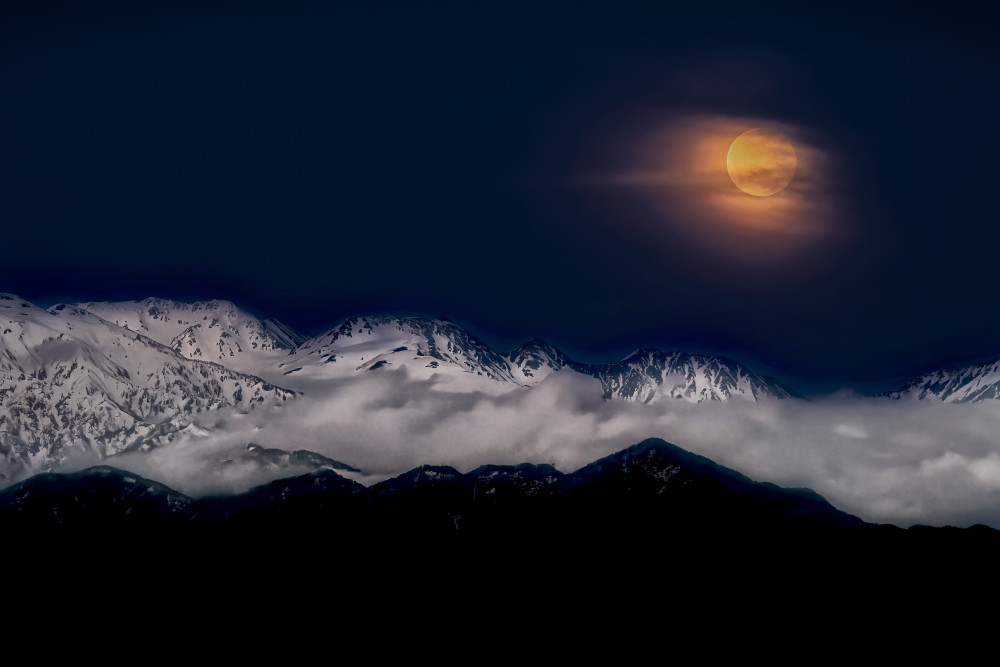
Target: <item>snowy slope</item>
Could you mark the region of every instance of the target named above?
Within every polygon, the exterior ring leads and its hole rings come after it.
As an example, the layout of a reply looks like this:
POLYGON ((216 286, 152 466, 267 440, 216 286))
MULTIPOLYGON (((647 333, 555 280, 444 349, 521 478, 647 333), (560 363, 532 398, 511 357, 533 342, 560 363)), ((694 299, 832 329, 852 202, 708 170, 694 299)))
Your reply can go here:
POLYGON ((403 369, 412 379, 433 379, 437 390, 501 392, 539 384, 554 373, 578 373, 598 380, 596 388, 603 396, 647 403, 667 398, 693 402, 739 398, 753 401, 789 397, 789 392, 775 382, 756 375, 739 364, 723 358, 642 349, 620 362, 595 365, 574 362, 546 342, 534 338, 510 353, 500 354, 449 320, 413 317, 369 316, 349 318, 324 334, 305 340, 272 320, 259 320, 225 300, 185 304, 158 298, 140 302, 82 303, 80 308, 172 347, 187 358, 212 360, 232 369, 253 374, 283 386, 308 392, 327 381, 348 379, 371 371, 403 369))
POLYGON ((274 368, 280 360, 305 339, 283 324, 273 319, 259 319, 228 301, 214 300, 188 304, 164 299, 150 298, 142 301, 79 303, 77 307, 115 324, 139 333, 173 349, 186 358, 219 363, 230 369, 252 374, 266 373, 274 368))
POLYGON ((792 397, 788 390, 772 380, 757 375, 737 363, 722 357, 695 355, 679 352, 669 353, 653 349, 638 350, 621 361, 607 364, 583 364, 569 359, 553 346, 535 339, 507 355, 518 381, 528 385, 536 385, 555 372, 576 372, 599 380, 602 396, 646 403, 667 399, 677 399, 689 402, 718 401, 734 398, 753 401, 792 397))
POLYGON ((73 306, 54 307, 50 313, 14 295, 0 295, 0 462, 0 476, 18 469, 39 470, 79 452, 91 452, 101 457, 117 453, 149 436, 185 427, 200 413, 228 406, 248 410, 259 405, 280 403, 293 396, 292 392, 214 363, 186 359, 171 348, 73 306))
POLYGON ((327 332, 305 342, 281 362, 282 384, 298 388, 301 382, 338 378, 346 378, 373 371, 406 368, 409 377, 420 379, 433 378, 439 382, 439 389, 496 391, 520 386, 507 359, 450 321, 388 316, 350 318, 327 332))
POLYGON ((640 349, 619 362, 605 365, 571 364, 575 370, 592 376, 600 380, 604 396, 648 403, 670 399, 678 399, 693 403, 734 399, 754 401, 791 398, 792 394, 788 390, 772 380, 756 375, 741 365, 724 357, 697 355, 680 352, 669 353, 653 349, 640 349))
POLYGON ((926 374, 910 381, 901 390, 886 394, 892 399, 923 399, 942 402, 973 402, 1000 398, 1000 359, 988 362, 954 369, 941 370, 926 374))
POLYGON ((452 322, 417 318, 359 317, 350 319, 328 332, 304 343, 281 363, 287 378, 280 381, 285 386, 298 387, 296 378, 348 377, 366 372, 406 367, 411 378, 435 377, 460 387, 494 392, 536 386, 555 373, 576 373, 595 379, 595 390, 605 397, 647 403, 663 399, 677 399, 694 402, 735 398, 753 401, 790 397, 791 393, 775 382, 757 375, 735 362, 721 357, 693 355, 681 352, 667 353, 657 350, 640 350, 620 362, 598 365, 575 363, 553 346, 535 338, 509 353, 499 354, 452 322))
POLYGON ((46 311, 12 295, 2 295, 0 305, 0 476, 11 477, 11 471, 40 470, 82 451, 102 457, 171 439, 172 434, 197 428, 193 421, 199 414, 227 406, 241 410, 288 401, 298 392, 323 399, 326 389, 373 374, 398 372, 396 377, 427 382, 428 391, 504 393, 534 387, 557 375, 569 374, 593 385, 594 396, 646 403, 670 400, 693 402, 727 400, 761 401, 791 396, 782 386, 724 358, 643 349, 616 363, 592 365, 573 361, 553 346, 534 338, 510 353, 499 353, 449 320, 385 316, 354 317, 307 341, 273 320, 260 319, 224 300, 188 304, 161 299, 125 302, 95 302, 54 306, 46 311))
POLYGON ((511 367, 512 374, 519 383, 530 386, 538 384, 553 373, 561 370, 570 363, 563 353, 549 344, 539 339, 532 339, 508 354, 506 357, 511 367))

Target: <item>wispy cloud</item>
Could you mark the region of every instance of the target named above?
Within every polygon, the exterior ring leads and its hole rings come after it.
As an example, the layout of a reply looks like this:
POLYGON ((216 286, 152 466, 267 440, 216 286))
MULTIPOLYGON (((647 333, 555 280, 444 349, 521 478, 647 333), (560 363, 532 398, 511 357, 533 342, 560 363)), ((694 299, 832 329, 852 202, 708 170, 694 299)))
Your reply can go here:
POLYGON ((671 231, 716 254, 750 262, 785 257, 816 244, 836 231, 842 231, 842 207, 835 180, 834 158, 807 127, 767 117, 694 113, 664 114, 644 119, 623 138, 611 166, 581 179, 583 185, 631 189, 671 231), (796 173, 787 187, 773 196, 755 197, 740 190, 729 176, 726 159, 731 144, 739 135, 753 128, 765 128, 786 135, 793 143, 797 161, 796 173))

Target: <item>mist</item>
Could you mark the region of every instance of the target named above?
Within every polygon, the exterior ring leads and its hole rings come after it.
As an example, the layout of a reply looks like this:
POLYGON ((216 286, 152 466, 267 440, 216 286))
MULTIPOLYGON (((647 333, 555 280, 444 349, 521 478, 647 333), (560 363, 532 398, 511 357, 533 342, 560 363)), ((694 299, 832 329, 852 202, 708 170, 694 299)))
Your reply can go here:
MULTIPOLYGON (((658 437, 764 482, 814 489, 839 508, 871 522, 967 526, 978 522, 1000 528, 1000 403, 943 404, 926 401, 898 401, 842 393, 808 401, 785 400, 754 404, 739 400, 693 404, 671 400, 645 405, 601 398, 592 381, 573 373, 556 373, 532 389, 521 388, 498 394, 450 391, 435 379, 416 380, 404 368, 363 375, 313 392, 280 407, 241 414, 225 411, 208 414, 171 442, 148 452, 114 456, 106 462, 158 481, 192 496, 243 491, 280 473, 234 459, 250 443, 287 450, 308 449, 361 469, 364 473, 347 475, 367 485, 424 464, 451 465, 464 472, 483 464, 550 463, 565 473, 650 437, 658 437)), ((283 469, 280 477, 306 471, 283 469)))

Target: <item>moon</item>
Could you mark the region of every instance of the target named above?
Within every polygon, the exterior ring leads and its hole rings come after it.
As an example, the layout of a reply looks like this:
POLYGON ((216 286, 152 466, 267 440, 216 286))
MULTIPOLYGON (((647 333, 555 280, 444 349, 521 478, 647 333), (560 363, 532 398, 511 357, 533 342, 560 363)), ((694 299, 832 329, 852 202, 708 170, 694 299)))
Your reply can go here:
POLYGON ((727 157, 727 167, 729 175, 734 184, 747 194, 758 197, 765 197, 773 195, 785 189, 794 177, 797 166, 797 157, 791 141, 778 131, 762 128, 755 128, 740 134, 731 144, 727 157))

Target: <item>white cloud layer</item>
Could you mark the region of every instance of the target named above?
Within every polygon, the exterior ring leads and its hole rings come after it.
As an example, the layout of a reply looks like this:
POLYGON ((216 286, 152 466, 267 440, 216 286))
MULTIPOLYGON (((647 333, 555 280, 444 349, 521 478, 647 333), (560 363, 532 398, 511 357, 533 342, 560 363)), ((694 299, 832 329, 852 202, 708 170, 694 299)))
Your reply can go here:
POLYGON ((467 471, 482 463, 551 463, 565 473, 649 437, 659 437, 760 480, 787 486, 810 486, 839 508, 868 520, 907 526, 916 523, 964 526, 981 522, 1000 528, 1000 402, 945 404, 839 395, 812 401, 777 401, 757 406, 740 401, 691 405, 680 401, 646 405, 600 399, 592 384, 570 374, 555 374, 536 387, 499 395, 447 392, 433 380, 414 380, 403 369, 369 374, 303 397, 270 412, 218 413, 199 422, 210 435, 190 434, 147 454, 116 457, 107 461, 190 494, 243 490, 272 476, 251 464, 217 465, 250 442, 288 450, 308 449, 364 469, 363 483, 383 479, 424 463, 445 464, 467 471))

